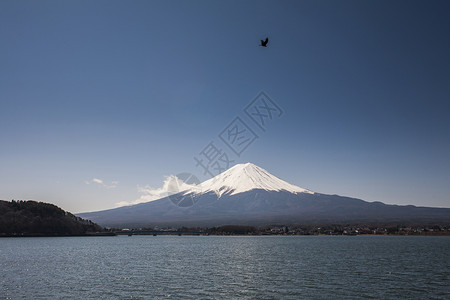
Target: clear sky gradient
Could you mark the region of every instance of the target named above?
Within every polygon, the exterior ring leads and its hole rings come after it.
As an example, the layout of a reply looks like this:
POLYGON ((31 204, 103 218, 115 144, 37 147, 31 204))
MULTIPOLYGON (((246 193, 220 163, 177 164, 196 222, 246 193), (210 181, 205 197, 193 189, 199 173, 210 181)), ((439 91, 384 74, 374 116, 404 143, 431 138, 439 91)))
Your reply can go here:
POLYGON ((145 191, 161 187, 166 176, 190 171, 202 180, 207 178, 193 159, 212 141, 236 163, 251 162, 293 184, 318 192, 356 197, 369 201, 450 208, 450 1, 109 1, 40 1, 2 0, 0 6, 0 199, 31 199, 53 203, 73 213, 111 208, 122 202, 132 202, 145 196, 145 191), (218 136, 235 117, 240 117, 259 137, 239 156, 230 151, 218 136), (244 108, 263 90, 284 112, 269 122, 263 132, 245 115, 244 108), (269 36, 268 48, 258 47, 259 40, 269 36))

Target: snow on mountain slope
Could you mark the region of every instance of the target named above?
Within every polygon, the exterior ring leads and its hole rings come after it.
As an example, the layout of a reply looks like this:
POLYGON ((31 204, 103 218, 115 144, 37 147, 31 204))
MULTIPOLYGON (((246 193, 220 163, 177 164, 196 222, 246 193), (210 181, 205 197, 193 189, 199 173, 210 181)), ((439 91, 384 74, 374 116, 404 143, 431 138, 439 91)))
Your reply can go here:
POLYGON ((262 189, 268 191, 285 191, 296 194, 299 193, 305 193, 314 194, 314 192, 291 184, 280 179, 261 168, 251 163, 244 164, 238 164, 211 179, 208 180, 201 183, 201 191, 197 190, 188 190, 185 194, 189 193, 200 194, 211 192, 216 193, 219 197, 226 193, 230 195, 234 195, 255 189, 262 189))
POLYGON ((213 178, 200 184, 194 184, 184 183, 184 177, 173 180, 173 192, 166 197, 157 200, 139 204, 95 212, 80 214, 78 216, 91 220, 103 226, 118 227, 152 227, 156 225, 167 226, 186 226, 190 227, 205 226, 216 226, 228 224, 252 225, 315 223, 313 224, 358 223, 370 222, 375 223, 402 222, 408 223, 423 222, 450 222, 450 209, 391 205, 387 205, 380 202, 367 202, 360 199, 316 193, 310 191, 288 183, 272 175, 263 169, 248 163, 235 166, 213 178))

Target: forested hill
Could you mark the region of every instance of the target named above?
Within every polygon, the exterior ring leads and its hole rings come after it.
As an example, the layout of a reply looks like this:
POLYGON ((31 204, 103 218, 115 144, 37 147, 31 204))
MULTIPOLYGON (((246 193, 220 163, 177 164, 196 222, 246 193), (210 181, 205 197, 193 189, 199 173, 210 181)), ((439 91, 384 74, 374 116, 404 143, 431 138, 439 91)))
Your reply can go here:
POLYGON ((47 203, 32 201, 6 201, 0 200, 0 236, 61 236, 84 235, 96 232, 103 231, 100 226, 88 220, 83 219, 63 210, 55 205, 47 203))

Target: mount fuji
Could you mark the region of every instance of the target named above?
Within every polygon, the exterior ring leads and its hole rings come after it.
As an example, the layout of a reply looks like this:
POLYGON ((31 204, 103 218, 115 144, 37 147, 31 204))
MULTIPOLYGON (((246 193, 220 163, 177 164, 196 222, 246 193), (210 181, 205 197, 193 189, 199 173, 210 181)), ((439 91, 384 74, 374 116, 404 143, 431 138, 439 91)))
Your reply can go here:
POLYGON ((201 184, 200 187, 195 187, 184 192, 185 195, 191 193, 198 194, 202 194, 210 192, 214 192, 219 198, 223 195, 235 195, 253 190, 257 190, 259 189, 267 191, 286 191, 294 194, 301 193, 305 193, 314 194, 311 191, 291 184, 280 179, 261 168, 251 163, 247 163, 245 164, 238 164, 217 176, 206 181, 201 184))
POLYGON ((282 180, 263 169, 250 163, 236 165, 222 173, 200 184, 192 184, 176 179, 170 184, 172 191, 165 197, 154 201, 107 210, 78 214, 81 218, 89 219, 101 225, 115 227, 132 226, 137 227, 156 226, 208 226, 228 224, 262 225, 273 224, 328 223, 364 222, 450 222, 450 208, 431 208, 425 207, 389 205, 378 202, 368 202, 358 199, 333 195, 320 194, 297 186, 282 180))

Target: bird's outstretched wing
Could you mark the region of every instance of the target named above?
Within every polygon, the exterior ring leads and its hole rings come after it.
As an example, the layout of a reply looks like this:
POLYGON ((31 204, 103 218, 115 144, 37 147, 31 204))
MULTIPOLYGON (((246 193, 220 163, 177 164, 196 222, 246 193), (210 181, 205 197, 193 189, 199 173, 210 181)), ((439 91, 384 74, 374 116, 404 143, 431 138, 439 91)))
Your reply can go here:
POLYGON ((265 40, 259 40, 261 41, 261 45, 259 46, 267 47, 268 39, 268 38, 267 36, 265 40))

